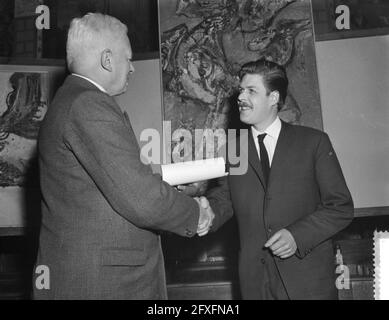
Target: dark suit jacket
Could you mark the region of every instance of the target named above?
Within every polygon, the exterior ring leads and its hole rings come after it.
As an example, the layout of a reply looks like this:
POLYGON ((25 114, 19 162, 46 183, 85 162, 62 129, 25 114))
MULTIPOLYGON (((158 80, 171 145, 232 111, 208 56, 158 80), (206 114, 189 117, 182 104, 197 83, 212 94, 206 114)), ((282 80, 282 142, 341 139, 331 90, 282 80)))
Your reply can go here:
POLYGON ((197 203, 192 199, 176 191, 162 181, 160 175, 153 175, 149 166, 141 164, 138 144, 130 124, 112 97, 100 91, 90 82, 75 76, 69 76, 58 91, 41 127, 39 139, 39 154, 42 195, 42 222, 37 265, 47 265, 50 271, 50 290, 37 290, 34 285, 34 297, 38 299, 161 299, 166 298, 165 274, 159 234, 152 230, 165 230, 184 236, 193 236, 197 228, 199 211, 197 203))
POLYGON ((280 275, 290 299, 336 299, 334 254, 331 237, 350 223, 353 217, 353 203, 338 161, 327 134, 317 130, 301 126, 294 126, 283 122, 272 163, 268 186, 265 189, 262 170, 251 132, 248 135, 248 155, 241 146, 243 161, 249 160, 248 171, 243 175, 229 176, 221 182, 221 186, 210 191, 208 196, 217 216, 221 217, 220 222, 216 219, 213 229, 217 229, 233 209, 238 222, 240 237, 240 251, 239 270, 242 298, 247 299, 259 299, 264 275, 264 264, 270 252, 263 248, 266 241, 276 232, 283 228, 288 229, 293 235, 298 247, 296 254, 288 259, 274 258, 280 275))

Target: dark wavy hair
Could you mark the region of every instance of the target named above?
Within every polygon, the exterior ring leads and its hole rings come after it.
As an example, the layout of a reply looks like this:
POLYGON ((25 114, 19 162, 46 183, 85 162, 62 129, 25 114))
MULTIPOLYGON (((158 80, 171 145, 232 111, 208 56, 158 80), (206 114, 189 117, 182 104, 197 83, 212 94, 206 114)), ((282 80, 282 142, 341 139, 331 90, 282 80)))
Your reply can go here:
POLYGON ((239 78, 241 79, 247 74, 257 74, 262 76, 263 78, 264 85, 267 91, 267 94, 269 94, 273 91, 278 91, 279 93, 278 111, 281 109, 285 101, 287 95, 288 81, 287 75, 284 67, 272 61, 264 59, 260 59, 255 61, 249 62, 243 65, 239 72, 239 78))

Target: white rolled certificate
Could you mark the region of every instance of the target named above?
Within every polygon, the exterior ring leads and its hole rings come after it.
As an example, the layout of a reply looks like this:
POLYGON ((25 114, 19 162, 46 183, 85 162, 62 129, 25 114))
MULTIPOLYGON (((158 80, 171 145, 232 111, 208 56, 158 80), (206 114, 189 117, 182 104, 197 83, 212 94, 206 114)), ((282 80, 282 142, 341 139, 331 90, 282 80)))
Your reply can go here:
POLYGON ((161 165, 162 173, 162 179, 166 182, 173 186, 207 180, 224 176, 228 175, 226 168, 225 161, 223 157, 191 161, 161 165))

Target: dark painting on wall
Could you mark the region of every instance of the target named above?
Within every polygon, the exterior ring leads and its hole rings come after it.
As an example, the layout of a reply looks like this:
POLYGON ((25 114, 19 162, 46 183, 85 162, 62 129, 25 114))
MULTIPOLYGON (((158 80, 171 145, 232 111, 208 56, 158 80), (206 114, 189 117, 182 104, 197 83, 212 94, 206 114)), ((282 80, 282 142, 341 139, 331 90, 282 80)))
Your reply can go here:
POLYGON ((317 41, 371 36, 389 34, 389 2, 386 0, 312 0, 312 4, 315 26, 315 35, 317 41), (342 23, 348 28, 337 27, 336 22, 342 15, 347 19, 347 24, 342 18, 342 23), (345 11, 343 9, 337 13, 336 9, 341 6, 347 6, 348 11, 346 16, 343 15, 345 11))
POLYGON ((14 38, 13 35, 13 26, 12 24, 14 12, 14 5, 13 1, 9 0, 0 1, 0 37, 1 41, 0 42, 0 57, 7 57, 12 55, 12 47, 14 38))
MULTIPOLYGON (((186 129, 192 133, 196 129, 228 129, 237 117, 235 96, 238 83, 237 74, 242 64, 261 58, 267 58, 285 66, 290 82, 286 103, 279 116, 288 122, 322 129, 322 118, 316 66, 316 61, 312 27, 311 4, 309 0, 263 0, 259 1, 239 0, 195 1, 173 0, 159 1, 161 44, 161 58, 163 82, 163 103, 164 121, 171 121, 171 130, 186 129)), ((201 261, 217 261, 230 253, 237 244, 236 230, 232 227, 225 234, 208 236, 208 240, 196 239, 189 245, 190 249, 181 248, 182 255, 194 259, 200 257, 201 261), (202 241, 210 242, 205 245, 197 244, 202 241)), ((193 143, 187 140, 177 139, 166 152, 169 158, 178 144, 193 143)), ((194 146, 193 155, 203 154, 201 141, 194 146)), ((193 159, 181 158, 185 161, 193 159)))
POLYGON ((134 55, 134 60, 154 59, 159 57, 158 9, 158 0, 46 0, 40 1, 50 9, 50 28, 38 31, 35 26, 35 20, 38 16, 35 11, 37 0, 1 0, 0 5, 0 33, 2 41, 0 43, 0 57, 21 57, 51 59, 66 59, 66 38, 70 22, 73 18, 82 16, 89 12, 98 12, 116 17, 128 26, 128 34, 132 44, 134 55), (28 45, 32 48, 28 53, 21 49, 25 44, 26 32, 34 43, 28 45), (25 1, 28 5, 24 5, 25 1))
POLYGON ((66 55, 66 36, 71 20, 75 17, 80 17, 89 12, 98 12, 110 15, 117 18, 127 25, 129 38, 131 42, 135 60, 154 58, 158 58, 159 54, 158 17, 158 1, 156 0, 67 0, 45 0, 51 11, 51 22, 52 26, 50 30, 44 30, 43 35, 43 58, 65 59, 66 55))

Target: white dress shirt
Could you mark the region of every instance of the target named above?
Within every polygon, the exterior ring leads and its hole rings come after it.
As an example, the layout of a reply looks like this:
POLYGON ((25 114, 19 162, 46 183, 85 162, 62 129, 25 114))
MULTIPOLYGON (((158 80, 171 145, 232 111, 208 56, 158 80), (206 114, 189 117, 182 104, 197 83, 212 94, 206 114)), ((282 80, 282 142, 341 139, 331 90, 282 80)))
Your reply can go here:
POLYGON ((261 132, 257 130, 252 125, 251 129, 254 141, 257 151, 259 159, 260 159, 260 155, 258 139, 258 135, 261 134, 266 133, 266 135, 264 139, 264 143, 269 159, 269 166, 271 167, 272 162, 276 146, 281 129, 281 121, 278 115, 271 125, 267 128, 266 128, 264 132, 261 132))
POLYGON ((94 85, 101 91, 105 93, 107 93, 107 91, 100 85, 94 81, 84 76, 74 73, 72 73, 72 75, 82 78, 88 81, 94 85))

